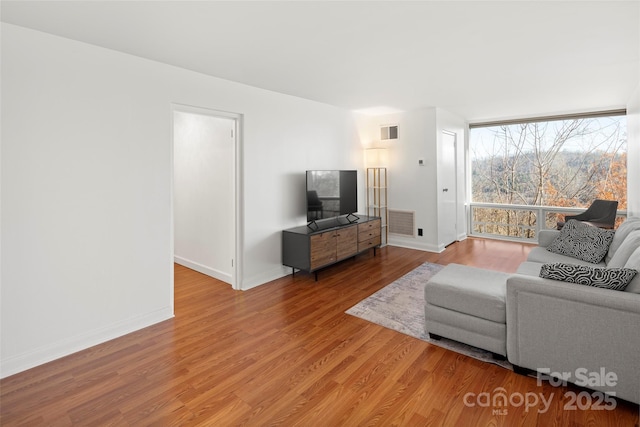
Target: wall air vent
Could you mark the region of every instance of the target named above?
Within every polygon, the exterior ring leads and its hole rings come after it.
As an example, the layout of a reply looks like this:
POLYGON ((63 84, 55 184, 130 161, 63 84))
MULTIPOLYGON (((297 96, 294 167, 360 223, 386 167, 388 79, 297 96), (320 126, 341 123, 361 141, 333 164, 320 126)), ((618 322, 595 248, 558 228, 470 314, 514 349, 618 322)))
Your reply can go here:
POLYGON ((389 233, 391 234, 408 237, 415 237, 415 211, 393 210, 389 209, 388 213, 389 223, 389 233))
POLYGON ((385 125, 381 126, 381 134, 380 136, 381 140, 394 140, 398 139, 398 125, 385 125))

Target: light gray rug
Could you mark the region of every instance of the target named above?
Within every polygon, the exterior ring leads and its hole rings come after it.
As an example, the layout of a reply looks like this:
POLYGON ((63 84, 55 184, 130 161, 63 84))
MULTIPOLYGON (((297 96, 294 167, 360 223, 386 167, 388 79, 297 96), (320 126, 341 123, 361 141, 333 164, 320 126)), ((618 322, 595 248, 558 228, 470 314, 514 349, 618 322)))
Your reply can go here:
POLYGON ((444 338, 437 341, 431 340, 425 331, 424 302, 424 287, 428 279, 444 267, 438 264, 425 263, 418 267, 349 309, 346 313, 433 344, 471 357, 480 360, 496 364, 508 369, 513 369, 511 364, 507 361, 495 361, 490 352, 471 346, 444 338))

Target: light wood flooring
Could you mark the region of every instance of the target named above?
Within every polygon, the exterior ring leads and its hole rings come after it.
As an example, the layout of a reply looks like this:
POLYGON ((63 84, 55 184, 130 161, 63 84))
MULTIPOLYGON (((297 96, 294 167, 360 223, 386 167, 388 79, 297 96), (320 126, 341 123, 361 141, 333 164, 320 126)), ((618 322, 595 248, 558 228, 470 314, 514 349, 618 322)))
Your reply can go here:
POLYGON ((615 410, 565 410, 567 392, 579 393, 581 389, 537 385, 535 379, 440 348, 343 313, 350 307, 424 262, 448 263, 453 262, 509 272, 513 272, 531 248, 522 244, 469 238, 437 254, 394 247, 383 247, 374 258, 372 251, 321 271, 317 283, 312 275, 298 273, 245 292, 231 290, 229 286, 181 266, 175 266, 175 318, 0 381, 0 425, 183 426, 192 425, 215 426, 360 426, 638 426, 638 406, 618 400, 615 410), (502 409, 484 405, 479 394, 496 395, 502 387, 513 403, 502 409), (519 399, 543 395, 551 404, 546 412, 542 403, 527 409, 519 399))

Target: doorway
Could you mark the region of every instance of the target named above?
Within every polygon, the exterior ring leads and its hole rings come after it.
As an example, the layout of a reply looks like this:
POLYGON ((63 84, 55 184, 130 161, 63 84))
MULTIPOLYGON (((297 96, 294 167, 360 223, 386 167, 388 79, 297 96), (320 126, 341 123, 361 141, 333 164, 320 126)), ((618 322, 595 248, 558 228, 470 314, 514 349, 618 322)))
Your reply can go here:
POLYGON ((456 149, 457 143, 457 133, 444 130, 441 136, 441 160, 438 170, 439 175, 438 202, 438 235, 439 247, 443 249, 450 244, 456 241, 457 237, 457 173, 456 165, 457 153, 456 149))
POLYGON ((174 262, 230 284, 234 290, 239 288, 238 271, 238 166, 238 135, 240 116, 201 108, 173 104, 172 114, 173 126, 173 228, 174 262))

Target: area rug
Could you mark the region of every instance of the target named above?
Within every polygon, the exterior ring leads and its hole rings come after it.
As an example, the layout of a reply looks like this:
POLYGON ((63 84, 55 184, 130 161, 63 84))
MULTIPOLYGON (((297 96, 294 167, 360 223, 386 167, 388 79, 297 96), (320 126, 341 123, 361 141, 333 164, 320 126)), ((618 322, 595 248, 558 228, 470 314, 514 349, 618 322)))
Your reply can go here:
POLYGON ((478 348, 444 338, 440 340, 431 340, 425 330, 424 301, 424 288, 428 279, 444 267, 438 264, 425 263, 418 267, 349 309, 346 313, 354 316, 413 337, 479 360, 499 365, 507 369, 513 369, 511 364, 507 361, 501 361, 493 359, 492 353, 478 348))

